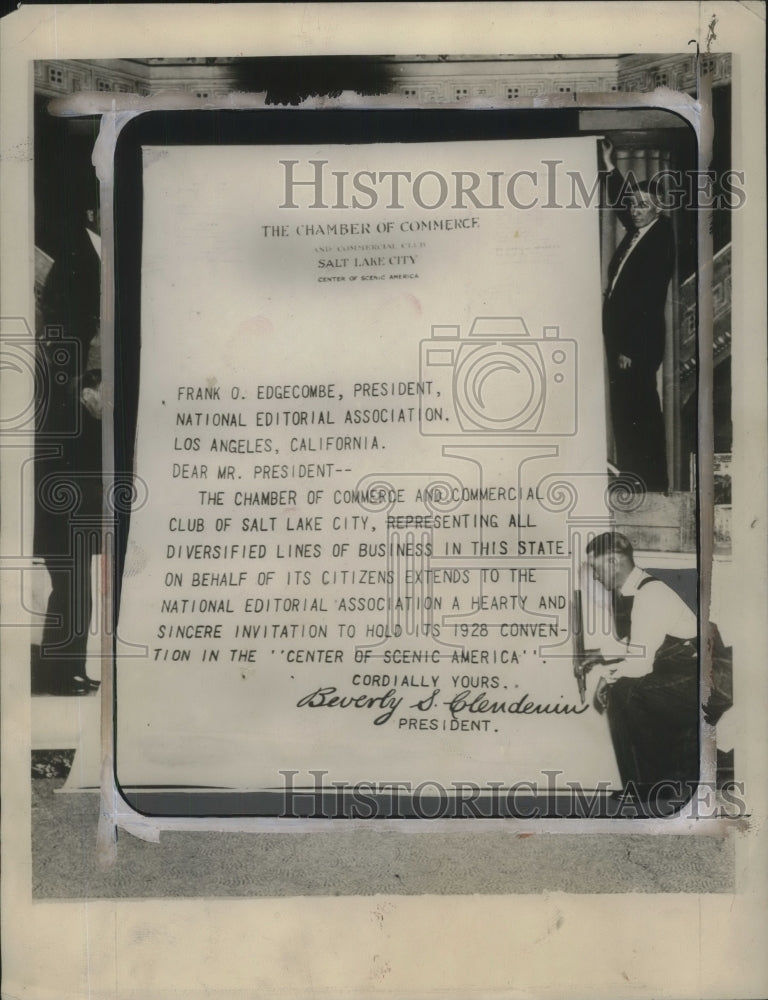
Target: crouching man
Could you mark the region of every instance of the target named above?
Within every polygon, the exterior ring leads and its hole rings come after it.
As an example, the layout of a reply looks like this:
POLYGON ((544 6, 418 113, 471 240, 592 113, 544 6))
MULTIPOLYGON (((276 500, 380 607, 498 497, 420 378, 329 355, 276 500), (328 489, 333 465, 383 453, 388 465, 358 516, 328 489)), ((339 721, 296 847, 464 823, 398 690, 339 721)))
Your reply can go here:
POLYGON ((601 675, 595 693, 595 707, 606 712, 623 789, 643 799, 685 793, 686 784, 695 784, 699 776, 699 703, 698 631, 696 615, 670 587, 635 565, 632 545, 625 535, 608 531, 592 539, 587 547, 587 564, 595 579, 613 596, 615 645, 608 641, 598 655, 588 657, 581 669, 588 670, 599 665, 601 675))

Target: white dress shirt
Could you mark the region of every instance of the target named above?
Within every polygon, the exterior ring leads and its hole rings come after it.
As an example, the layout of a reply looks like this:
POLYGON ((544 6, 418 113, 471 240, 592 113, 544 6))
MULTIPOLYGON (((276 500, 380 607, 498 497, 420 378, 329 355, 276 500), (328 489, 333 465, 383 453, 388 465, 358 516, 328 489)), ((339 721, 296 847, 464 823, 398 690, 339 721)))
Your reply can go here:
POLYGON ((651 672, 655 656, 667 635, 682 639, 695 639, 698 632, 698 625, 696 616, 679 596, 666 584, 655 578, 640 588, 640 583, 650 575, 636 565, 622 586, 620 593, 625 597, 633 597, 630 642, 619 640, 605 642, 601 651, 606 658, 620 657, 619 662, 608 665, 607 680, 614 680, 621 676, 638 677, 651 672))

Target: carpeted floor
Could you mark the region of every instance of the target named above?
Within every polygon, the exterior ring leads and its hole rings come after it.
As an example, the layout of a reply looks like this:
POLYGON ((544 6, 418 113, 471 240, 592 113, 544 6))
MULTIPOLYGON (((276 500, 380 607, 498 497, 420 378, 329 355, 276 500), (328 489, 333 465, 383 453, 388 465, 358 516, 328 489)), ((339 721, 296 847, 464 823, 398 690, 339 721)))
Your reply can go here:
POLYGON ((95 846, 99 799, 92 793, 54 794, 63 784, 62 777, 35 777, 32 782, 33 897, 38 898, 129 898, 403 894, 513 894, 558 891, 577 893, 654 892, 731 892, 734 888, 734 838, 658 835, 542 835, 519 837, 505 833, 407 834, 374 832, 283 834, 163 833, 159 844, 146 843, 121 832, 115 865, 105 872, 96 865, 95 846))

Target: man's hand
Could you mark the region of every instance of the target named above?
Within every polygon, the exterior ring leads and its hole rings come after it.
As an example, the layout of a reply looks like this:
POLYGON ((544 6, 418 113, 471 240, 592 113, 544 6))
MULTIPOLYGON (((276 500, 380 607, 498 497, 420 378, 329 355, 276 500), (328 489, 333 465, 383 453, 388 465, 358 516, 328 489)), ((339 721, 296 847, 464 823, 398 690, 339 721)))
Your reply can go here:
POLYGON ((613 154, 614 152, 614 147, 612 142, 606 138, 602 138, 600 141, 600 149, 605 170, 609 172, 617 168, 616 166, 613 154))
POLYGON ((574 673, 576 676, 585 675, 596 665, 602 665, 605 661, 602 655, 588 653, 574 664, 574 673))
POLYGON ((84 387, 81 391, 81 400, 82 404, 88 413, 95 419, 100 420, 102 416, 102 408, 101 381, 97 385, 84 387))
POLYGON ((602 677, 595 690, 593 702, 593 706, 601 715, 606 709, 608 704, 609 694, 609 684, 602 677))
POLYGON ((625 355, 619 353, 618 360, 618 365, 620 370, 624 371, 629 370, 632 366, 632 359, 625 355))

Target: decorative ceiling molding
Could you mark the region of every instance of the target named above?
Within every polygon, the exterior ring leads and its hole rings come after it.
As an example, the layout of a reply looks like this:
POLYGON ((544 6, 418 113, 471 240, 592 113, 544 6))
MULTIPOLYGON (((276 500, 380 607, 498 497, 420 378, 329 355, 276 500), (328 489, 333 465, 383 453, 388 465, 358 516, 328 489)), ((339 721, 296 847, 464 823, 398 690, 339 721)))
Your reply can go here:
MULTIPOLYGON (((674 54, 665 56, 661 55, 647 56, 624 56, 619 59, 619 89, 623 91, 636 92, 649 92, 660 86, 695 94, 697 82, 696 54, 685 55, 674 54)), ((720 86, 730 83, 732 71, 731 55, 727 53, 719 54, 703 54, 699 56, 701 74, 710 76, 712 86, 720 86)))
POLYGON ((57 97, 81 92, 126 93, 147 96, 169 91, 190 93, 203 99, 228 95, 237 89, 231 62, 211 65, 197 63, 145 65, 135 60, 52 60, 34 62, 35 92, 48 97, 57 97))
MULTIPOLYGON (((450 103, 472 97, 494 98, 504 101, 573 93, 648 92, 662 86, 692 93, 696 88, 696 57, 688 54, 576 58, 516 57, 486 59, 475 57, 384 57, 375 61, 389 68, 391 92, 412 96, 423 102, 450 103)), ((129 93, 147 96, 170 91, 190 93, 204 100, 227 95, 237 90, 238 58, 191 58, 186 59, 58 60, 34 62, 35 92, 52 98, 84 91, 129 93)), ((731 80, 731 58, 729 54, 701 55, 701 71, 710 74, 714 87, 726 84, 731 80)))

